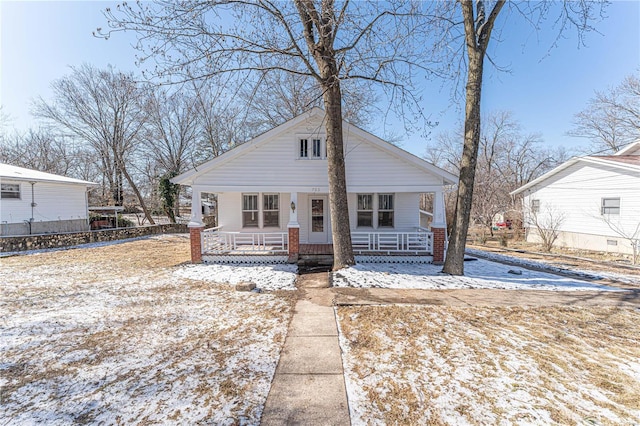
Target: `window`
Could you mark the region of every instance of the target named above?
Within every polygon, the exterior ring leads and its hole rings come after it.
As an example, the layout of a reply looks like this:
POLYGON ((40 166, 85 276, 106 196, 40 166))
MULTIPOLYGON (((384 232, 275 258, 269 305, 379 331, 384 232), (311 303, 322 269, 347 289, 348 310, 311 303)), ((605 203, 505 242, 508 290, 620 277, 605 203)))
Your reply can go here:
POLYGON ((313 139, 312 142, 312 154, 313 158, 321 158, 321 140, 319 139, 313 139))
POLYGON ((373 227, 373 194, 357 194, 357 227, 373 227))
POLYGON ((533 213, 537 213, 540 212, 540 200, 536 199, 532 199, 530 203, 531 212, 533 213))
POLYGON ((299 157, 302 158, 308 158, 308 140, 306 139, 300 139, 299 150, 299 157))
POLYGON ((602 198, 601 211, 601 215, 611 214, 620 215, 620 198, 602 198))
POLYGON ((0 187, 0 198, 5 199, 21 199, 20 192, 20 184, 11 184, 3 183, 0 187))
POLYGON ((279 195, 275 194, 263 194, 263 227, 279 227, 279 195))
POLYGON ((243 227, 259 227, 258 219, 259 215, 258 208, 258 194, 250 194, 248 195, 243 195, 242 218, 243 223, 243 227))
POLYGON ((393 194, 378 194, 378 227, 394 227, 394 205, 393 194))

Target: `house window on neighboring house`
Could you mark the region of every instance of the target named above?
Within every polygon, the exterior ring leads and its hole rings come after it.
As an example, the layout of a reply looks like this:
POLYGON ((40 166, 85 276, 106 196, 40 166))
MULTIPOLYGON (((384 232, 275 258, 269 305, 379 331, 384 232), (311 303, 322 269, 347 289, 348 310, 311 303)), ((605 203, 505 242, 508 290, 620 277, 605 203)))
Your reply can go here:
POLYGON ((263 194, 263 227, 279 227, 279 194, 263 194))
POLYGON ((243 227, 259 227, 258 217, 259 219, 258 202, 258 194, 243 194, 242 217, 243 227))
POLYGON ((538 199, 532 199, 530 203, 530 208, 532 213, 539 213, 540 211, 540 200, 538 199))
POLYGON ((393 194, 378 194, 378 227, 394 227, 394 198, 393 194))
POLYGON ((299 158, 308 158, 308 139, 300 139, 299 144, 299 158))
POLYGON ((358 194, 357 205, 357 227, 373 227, 373 194, 358 194))
POLYGON ((3 183, 0 187, 0 199, 21 199, 20 190, 20 184, 11 184, 3 183))
POLYGON ((601 209, 601 214, 604 215, 612 215, 610 214, 619 215, 620 213, 620 198, 602 198, 601 209))
POLYGON ((321 140, 319 139, 313 139, 312 142, 312 157, 315 158, 320 158, 322 157, 321 150, 321 140))

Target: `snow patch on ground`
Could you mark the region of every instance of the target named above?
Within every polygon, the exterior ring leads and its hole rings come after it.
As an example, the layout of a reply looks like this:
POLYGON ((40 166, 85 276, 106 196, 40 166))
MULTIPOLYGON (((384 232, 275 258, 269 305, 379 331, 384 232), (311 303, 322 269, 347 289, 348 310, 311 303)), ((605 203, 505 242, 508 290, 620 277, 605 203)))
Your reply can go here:
POLYGON ((251 282, 256 284, 257 288, 270 291, 279 290, 295 290, 295 281, 297 274, 297 265, 284 264, 264 265, 259 266, 253 265, 239 265, 198 264, 196 265, 186 265, 177 269, 173 274, 182 278, 218 283, 227 283, 233 285, 242 282, 251 282))
POLYGON ((522 290, 577 291, 613 291, 617 289, 580 280, 512 266, 480 259, 476 260, 465 262, 465 276, 452 276, 440 273, 442 266, 429 264, 359 264, 333 273, 333 286, 340 287, 386 288, 399 289, 499 289, 522 290))
POLYGON ((573 275, 579 278, 598 279, 609 279, 620 282, 630 284, 639 284, 638 276, 622 274, 604 271, 581 270, 575 269, 569 266, 561 267, 542 262, 501 254, 494 253, 473 249, 466 249, 466 253, 474 256, 478 256, 490 260, 498 262, 509 262, 523 267, 527 267, 547 270, 547 271, 573 275))

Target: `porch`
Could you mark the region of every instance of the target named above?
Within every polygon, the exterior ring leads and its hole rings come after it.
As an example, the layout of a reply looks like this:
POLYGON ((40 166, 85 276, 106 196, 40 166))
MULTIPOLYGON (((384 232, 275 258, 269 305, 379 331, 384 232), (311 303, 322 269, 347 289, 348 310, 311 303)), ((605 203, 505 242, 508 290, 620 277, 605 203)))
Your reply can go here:
MULTIPOLYGON (((294 238, 291 233, 279 232, 225 232, 222 226, 206 229, 201 232, 201 253, 206 256, 215 255, 236 255, 240 256, 283 255, 296 256, 319 255, 333 255, 333 244, 301 244, 297 241, 290 245, 290 239, 294 238)), ((352 245, 355 255, 394 256, 429 256, 433 254, 433 248, 434 234, 424 227, 408 231, 351 232, 352 245)))

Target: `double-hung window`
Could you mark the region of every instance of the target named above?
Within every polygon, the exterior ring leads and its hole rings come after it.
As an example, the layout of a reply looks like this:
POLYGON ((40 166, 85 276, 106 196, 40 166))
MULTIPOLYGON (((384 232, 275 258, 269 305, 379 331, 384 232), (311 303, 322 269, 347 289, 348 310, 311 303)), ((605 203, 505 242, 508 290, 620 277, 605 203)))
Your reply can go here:
POLYGON ((20 184, 14 184, 2 183, 0 186, 0 199, 21 199, 20 190, 20 184))
POLYGON ((602 198, 601 205, 601 215, 620 215, 620 198, 602 198))
POLYGON ((279 227, 279 194, 263 194, 263 227, 279 227))
POLYGON ((378 227, 394 227, 394 198, 393 194, 378 194, 378 227))
POLYGON ((373 227, 373 194, 357 194, 357 227, 373 227))
POLYGON ((242 213, 242 217, 243 227, 259 227, 259 217, 258 194, 244 194, 243 197, 242 213))
POLYGON ((532 213, 539 213, 540 211, 540 200, 538 199, 532 199, 530 202, 530 209, 532 213))
POLYGON ((299 142, 299 158, 307 158, 309 157, 308 152, 308 139, 304 138, 301 138, 299 142))
POLYGON ((315 158, 320 158, 322 157, 321 148, 321 139, 313 139, 312 142, 312 157, 315 158))

